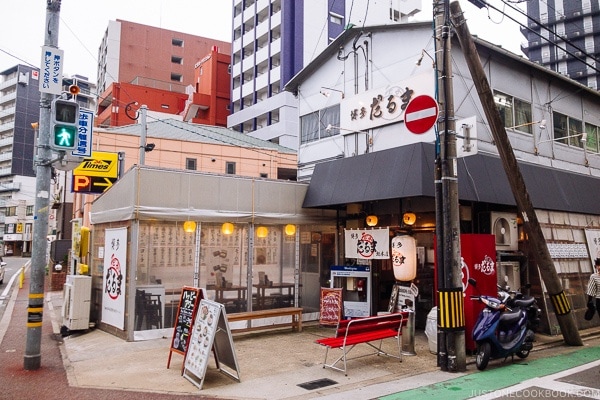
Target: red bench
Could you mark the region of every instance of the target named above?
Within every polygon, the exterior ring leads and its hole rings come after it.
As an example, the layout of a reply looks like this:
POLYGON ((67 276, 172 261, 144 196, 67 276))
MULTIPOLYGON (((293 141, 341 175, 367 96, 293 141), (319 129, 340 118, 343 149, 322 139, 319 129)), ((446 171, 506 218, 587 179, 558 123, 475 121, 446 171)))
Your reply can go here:
POLYGON ((402 327, 406 325, 408 317, 408 312, 399 312, 390 314, 339 321, 336 331, 335 337, 324 338, 316 340, 317 343, 327 347, 323 368, 329 368, 337 370, 347 375, 347 361, 353 359, 371 355, 384 355, 400 359, 402 362, 401 341, 402 327), (364 343, 377 350, 375 352, 351 358, 348 358, 348 354, 356 345, 364 343), (396 338, 398 349, 398 355, 388 353, 384 352, 381 348, 383 340, 388 338, 396 338), (327 365, 327 358, 329 350, 333 348, 340 349, 342 353, 336 360, 327 365), (335 365, 343 360, 343 369, 335 365), (379 345, 377 346, 369 342, 379 340, 379 345))

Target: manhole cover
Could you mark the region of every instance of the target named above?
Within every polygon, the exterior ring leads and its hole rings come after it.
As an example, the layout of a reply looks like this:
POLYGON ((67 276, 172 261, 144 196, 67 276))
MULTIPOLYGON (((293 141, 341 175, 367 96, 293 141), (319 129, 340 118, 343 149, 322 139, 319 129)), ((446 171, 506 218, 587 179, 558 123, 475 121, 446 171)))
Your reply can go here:
POLYGON ((332 380, 327 378, 323 378, 325 379, 320 379, 299 384, 297 386, 301 387, 307 390, 313 390, 337 384, 338 382, 332 380))

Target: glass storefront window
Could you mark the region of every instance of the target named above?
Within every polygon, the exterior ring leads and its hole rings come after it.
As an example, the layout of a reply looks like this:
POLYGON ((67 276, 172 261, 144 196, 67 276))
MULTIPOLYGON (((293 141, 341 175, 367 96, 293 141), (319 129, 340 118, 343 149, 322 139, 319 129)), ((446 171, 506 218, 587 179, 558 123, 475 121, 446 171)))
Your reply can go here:
POLYGON ((174 322, 182 286, 193 286, 193 280, 195 253, 195 234, 184 232, 182 223, 172 222, 141 222, 139 228, 136 281, 135 320, 135 330, 158 329, 172 327, 174 322))

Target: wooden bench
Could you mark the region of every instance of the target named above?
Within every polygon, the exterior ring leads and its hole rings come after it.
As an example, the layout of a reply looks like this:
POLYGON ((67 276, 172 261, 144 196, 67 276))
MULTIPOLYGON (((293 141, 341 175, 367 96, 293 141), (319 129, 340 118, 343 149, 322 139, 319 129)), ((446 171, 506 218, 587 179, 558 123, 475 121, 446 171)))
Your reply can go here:
POLYGON ((378 316, 368 317, 346 320, 341 320, 338 324, 335 337, 324 338, 316 340, 317 343, 327 347, 323 368, 329 368, 337 370, 347 375, 347 361, 349 360, 371 355, 384 355, 400 359, 402 362, 401 343, 402 327, 406 325, 408 318, 408 312, 401 312, 378 316), (375 349, 375 352, 359 356, 352 358, 348 358, 348 353, 359 343, 364 343, 375 349), (387 353, 381 349, 382 343, 385 338, 396 338, 398 349, 398 355, 387 353), (327 365, 327 358, 329 350, 333 348, 340 349, 342 353, 336 360, 327 365), (335 365, 343 360, 343 369, 335 365), (370 342, 378 340, 380 345, 376 346, 370 342))
POLYGON ((240 321, 274 317, 291 316, 291 321, 287 323, 272 324, 268 325, 245 328, 232 329, 232 331, 240 332, 241 331, 250 331, 262 329, 269 329, 278 327, 287 326, 291 324, 292 330, 302 331, 302 313, 303 309, 300 307, 286 307, 284 308, 277 308, 260 310, 248 312, 243 312, 228 314, 227 317, 229 323, 240 321))

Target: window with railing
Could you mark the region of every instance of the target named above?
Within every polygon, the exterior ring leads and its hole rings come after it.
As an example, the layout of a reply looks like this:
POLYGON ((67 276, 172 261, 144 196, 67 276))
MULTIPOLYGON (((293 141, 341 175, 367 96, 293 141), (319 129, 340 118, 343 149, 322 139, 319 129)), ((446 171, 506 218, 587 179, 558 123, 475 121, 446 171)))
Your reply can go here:
POLYGON ((598 146, 599 142, 600 127, 595 125, 586 123, 585 125, 586 137, 586 147, 588 151, 594 152, 598 152, 599 150, 598 146))
POLYGON ((576 147, 583 148, 584 141, 582 140, 584 136, 583 128, 583 124, 581 120, 573 118, 561 113, 553 112, 553 128, 554 126, 553 137, 554 141, 576 147))
POLYGON ((515 98, 511 96, 494 90, 494 100, 499 112, 505 127, 514 129, 531 134, 532 132, 532 108, 531 103, 515 98))
POLYGON ((332 136, 339 133, 339 129, 328 129, 328 126, 339 127, 340 119, 340 105, 339 104, 302 116, 300 120, 301 128, 301 143, 306 143, 332 136))

